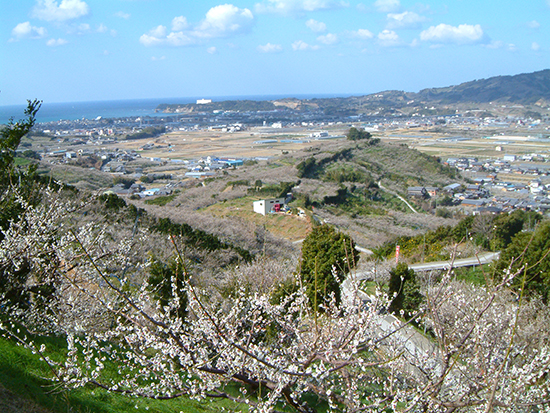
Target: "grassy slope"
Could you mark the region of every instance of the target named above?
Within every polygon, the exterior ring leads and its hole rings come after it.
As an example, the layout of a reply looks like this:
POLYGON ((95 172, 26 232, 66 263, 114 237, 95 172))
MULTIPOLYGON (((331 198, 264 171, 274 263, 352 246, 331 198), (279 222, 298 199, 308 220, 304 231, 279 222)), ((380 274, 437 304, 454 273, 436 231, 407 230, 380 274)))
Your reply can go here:
POLYGON ((310 228, 310 222, 304 218, 282 214, 271 214, 264 216, 253 212, 252 203, 259 197, 246 196, 246 197, 230 200, 222 203, 218 203, 205 208, 201 211, 209 213, 215 216, 226 217, 240 217, 260 226, 265 226, 266 229, 277 237, 285 238, 289 240, 294 241, 305 238, 310 228))
MULTIPOLYGON (((81 412, 108 413, 131 412, 150 412, 165 413, 174 412, 199 413, 218 412, 224 408, 230 411, 246 411, 246 406, 239 406, 232 402, 215 400, 196 401, 185 399, 163 401, 157 400, 139 399, 113 394, 97 388, 87 387, 70 391, 62 391, 52 386, 50 381, 43 379, 51 374, 45 363, 41 361, 37 355, 33 355, 31 351, 0 337, 0 413, 50 413, 81 412)), ((62 352, 59 341, 49 340, 49 346, 57 346, 57 356, 62 352)))

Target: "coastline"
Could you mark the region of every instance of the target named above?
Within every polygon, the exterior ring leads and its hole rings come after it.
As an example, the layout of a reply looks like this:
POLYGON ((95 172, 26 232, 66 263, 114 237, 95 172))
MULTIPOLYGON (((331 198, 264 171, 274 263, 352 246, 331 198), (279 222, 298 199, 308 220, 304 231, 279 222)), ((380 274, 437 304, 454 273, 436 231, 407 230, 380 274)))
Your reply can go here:
MULTIPOLYGON (((205 98, 205 95, 200 97, 160 98, 136 99, 127 99, 103 101, 73 102, 49 103, 44 101, 37 115, 37 122, 42 123, 83 119, 95 119, 100 116, 104 118, 123 118, 145 116, 156 117, 169 116, 169 113, 157 112, 156 108, 162 104, 183 104, 194 103, 199 99, 205 98)), ((286 95, 265 95, 243 96, 229 96, 207 97, 215 102, 230 100, 244 100, 267 101, 293 97, 301 99, 324 98, 350 96, 350 94, 326 94, 296 95, 290 94, 286 95)), ((0 124, 6 124, 12 117, 15 121, 24 118, 25 103, 18 105, 12 105, 0 106, 0 124)))

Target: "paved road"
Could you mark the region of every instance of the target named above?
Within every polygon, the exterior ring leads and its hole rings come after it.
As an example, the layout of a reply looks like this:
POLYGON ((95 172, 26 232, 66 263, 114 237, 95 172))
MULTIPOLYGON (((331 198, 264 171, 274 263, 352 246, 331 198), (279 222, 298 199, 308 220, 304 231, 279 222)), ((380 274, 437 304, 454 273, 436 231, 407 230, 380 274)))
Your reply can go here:
MULTIPOLYGON (((436 368, 440 363, 437 344, 426 337, 409 325, 403 325, 404 322, 391 314, 386 314, 381 317, 373 319, 374 325, 380 338, 387 337, 381 342, 382 348, 386 348, 390 352, 394 352, 397 348, 401 354, 408 362, 404 368, 411 373, 415 375, 421 380, 423 379, 422 372, 416 366, 426 364, 436 368)), ((357 276, 362 274, 349 274, 341 285, 342 301, 354 302, 356 297, 365 303, 377 306, 377 298, 369 295, 359 289, 357 283, 361 278, 357 276)))
POLYGON ((420 263, 409 265, 409 268, 418 271, 424 271, 442 269, 448 269, 452 266, 454 268, 472 266, 476 266, 482 264, 486 264, 493 261, 498 259, 500 255, 500 252, 491 252, 489 253, 481 254, 476 257, 472 257, 461 259, 456 259, 453 261, 444 261, 424 263, 420 263))
MULTIPOLYGON (((434 368, 436 372, 442 368, 438 345, 409 325, 403 326, 403 321, 391 314, 387 314, 377 321, 376 325, 381 337, 390 334, 388 338, 382 342, 382 346, 388 346, 388 350, 396 347, 401 348, 402 354, 408 362, 405 368, 422 380, 424 376, 418 366, 422 366, 434 368)), ((416 271, 422 271, 440 269, 447 269, 451 267, 472 266, 487 263, 499 258, 500 252, 482 254, 473 257, 451 261, 445 261, 415 264, 408 266, 416 271)), ((358 282, 373 275, 369 272, 349 274, 341 285, 342 300, 354 300, 354 296, 365 302, 376 303, 377 298, 369 295, 358 288, 358 282)))

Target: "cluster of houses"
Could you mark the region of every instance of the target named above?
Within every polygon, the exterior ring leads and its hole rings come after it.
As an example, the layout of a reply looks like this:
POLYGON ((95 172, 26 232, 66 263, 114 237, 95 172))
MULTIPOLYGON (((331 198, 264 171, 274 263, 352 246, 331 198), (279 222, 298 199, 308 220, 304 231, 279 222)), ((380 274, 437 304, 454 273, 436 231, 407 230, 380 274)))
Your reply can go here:
POLYGON ((409 198, 424 199, 435 198, 439 196, 446 195, 452 198, 454 204, 463 208, 463 212, 475 214, 482 213, 500 213, 517 209, 530 210, 545 213, 550 212, 550 184, 545 184, 538 178, 534 178, 528 185, 503 182, 498 182, 493 179, 487 179, 482 183, 463 185, 456 183, 448 185, 443 188, 431 187, 408 187, 408 194, 409 198), (513 196, 502 194, 506 192, 514 192, 513 196))
MULTIPOLYGON (((216 175, 216 171, 244 165, 243 159, 229 158, 214 158, 209 156, 195 161, 187 161, 171 160, 176 163, 182 163, 190 171, 183 174, 187 178, 203 178, 216 175)), ((138 183, 135 183, 128 188, 123 184, 114 185, 109 191, 113 192, 119 195, 135 195, 140 197, 159 196, 171 195, 173 187, 179 185, 170 183, 162 187, 148 188, 138 183)), ((125 173, 124 167, 124 163, 112 160, 104 165, 102 169, 106 172, 114 172, 125 173)), ((141 168, 136 168, 136 173, 132 176, 139 177, 142 173, 141 168)), ((162 162, 161 158, 149 158, 153 162, 162 162)))
POLYGON ((198 178, 207 177, 215 175, 215 171, 231 168, 235 168, 244 164, 244 160, 236 158, 213 158, 209 156, 208 157, 199 159, 198 161, 192 162, 186 162, 187 168, 190 172, 185 173, 185 177, 198 178))
POLYGON ((492 159, 480 161, 476 157, 448 158, 445 164, 456 168, 461 171, 468 172, 475 172, 512 173, 520 175, 547 176, 550 171, 550 167, 546 167, 532 163, 526 164, 517 162, 531 162, 535 161, 546 162, 550 161, 550 157, 546 154, 529 154, 521 156, 509 155, 505 155, 500 159, 492 159))
POLYGON ((124 184, 120 183, 113 186, 108 192, 112 192, 118 195, 134 195, 138 196, 142 198, 152 196, 163 196, 170 195, 172 192, 171 185, 170 184, 162 188, 154 188, 146 189, 146 187, 138 183, 133 183, 128 189, 124 184))

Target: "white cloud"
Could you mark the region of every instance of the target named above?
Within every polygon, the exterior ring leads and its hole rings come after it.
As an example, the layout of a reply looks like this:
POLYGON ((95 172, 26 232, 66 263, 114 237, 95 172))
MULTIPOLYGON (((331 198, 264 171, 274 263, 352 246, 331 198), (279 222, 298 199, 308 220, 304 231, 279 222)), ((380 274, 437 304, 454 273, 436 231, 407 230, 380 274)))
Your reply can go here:
POLYGON ((335 44, 338 43, 339 39, 337 35, 329 33, 326 35, 322 35, 318 37, 317 38, 318 41, 324 44, 329 45, 335 44))
POLYGON ((395 12, 399 10, 400 8, 400 1, 398 0, 376 0, 374 4, 375 8, 379 11, 385 13, 395 12))
POLYGON ((118 18, 126 19, 126 20, 130 18, 132 16, 128 13, 124 13, 126 12, 118 11, 120 12, 115 13, 115 17, 120 17, 118 18))
POLYGON ((293 50, 296 51, 315 50, 319 49, 319 46, 315 45, 310 45, 301 40, 296 40, 292 45, 293 50))
POLYGON ((445 43, 468 44, 477 43, 482 41, 484 37, 484 33, 480 25, 474 25, 464 24, 457 26, 453 26, 445 24, 440 24, 436 26, 432 26, 426 30, 422 31, 420 34, 420 40, 435 43, 445 43))
POLYGON ((187 46, 192 45, 197 43, 196 39, 183 32, 171 32, 167 34, 167 30, 165 26, 160 25, 150 31, 146 34, 142 35, 139 39, 140 43, 146 46, 187 46))
POLYGON ((182 31, 188 28, 189 25, 185 16, 180 16, 179 17, 175 17, 172 21, 172 31, 182 31))
POLYGON ((13 39, 12 37, 11 41, 26 39, 37 39, 45 37, 47 34, 47 30, 42 27, 36 27, 31 25, 30 22, 25 22, 17 25, 12 29, 12 33, 13 39))
POLYGON ((166 56, 156 57, 154 56, 150 59, 153 61, 161 61, 166 59, 166 56))
POLYGON ((389 13, 387 16, 387 29, 403 29, 405 28, 410 29, 416 29, 421 27, 422 23, 427 20, 425 17, 413 12, 406 11, 402 13, 389 13))
POLYGON ((531 49, 535 51, 539 51, 540 50, 540 46, 537 42, 533 42, 531 46, 531 49))
POLYGON ((171 32, 166 38, 166 44, 170 45, 171 46, 186 46, 190 45, 195 44, 197 43, 196 39, 188 35, 183 32, 171 32))
POLYGON ((155 28, 151 29, 148 33, 141 36, 139 41, 146 46, 154 46, 158 45, 167 44, 167 29, 164 25, 160 25, 155 28))
POLYGON ((254 22, 254 17, 251 11, 246 8, 242 9, 230 4, 225 4, 212 7, 207 13, 205 18, 199 26, 194 30, 194 35, 198 37, 210 38, 219 37, 225 37, 230 35, 248 32, 251 28, 254 22))
POLYGON ((212 8, 207 12, 205 17, 201 23, 194 27, 191 27, 184 16, 175 17, 172 21, 172 31, 168 32, 167 26, 159 25, 140 37, 140 42, 146 46, 185 46, 197 44, 203 39, 225 37, 245 33, 249 31, 254 23, 254 17, 252 13, 249 9, 242 9, 230 4, 224 4, 212 8))
POLYGON ((374 36, 374 34, 368 30, 366 29, 359 29, 356 31, 354 31, 351 33, 353 37, 360 39, 366 40, 367 39, 372 39, 374 36))
POLYGON ((217 52, 217 48, 212 46, 213 47, 209 47, 207 50, 207 53, 211 54, 215 54, 217 52))
POLYGON ((165 26, 161 25, 160 25, 155 28, 151 29, 152 30, 148 33, 152 36, 160 38, 165 37, 167 34, 167 29, 165 26))
POLYGON ((61 4, 53 0, 37 0, 37 3, 32 11, 32 17, 47 21, 56 21, 60 22, 74 19, 88 15, 90 10, 88 4, 81 0, 61 0, 61 4))
POLYGON ((67 40, 59 38, 60 39, 55 39, 51 38, 53 39, 48 40, 46 44, 51 47, 60 46, 67 44, 68 42, 67 40))
POLYGON ((198 42, 191 36, 183 32, 172 32, 168 33, 166 26, 160 25, 148 32, 150 33, 145 34, 140 37, 140 43, 148 47, 157 46, 186 46, 195 44, 198 42))
POLYGON ((489 44, 485 45, 486 48, 491 49, 499 49, 503 47, 504 47, 504 43, 501 41, 491 41, 489 44))
POLYGON ((538 29, 540 27, 540 23, 535 20, 534 20, 527 23, 527 26, 532 29, 538 29))
POLYGON ((262 3, 257 3, 255 6, 256 11, 260 13, 276 13, 286 15, 293 15, 320 10, 332 9, 337 8, 345 7, 348 5, 344 1, 330 0, 266 0, 262 3))
POLYGON ((378 39, 379 44, 385 47, 389 47, 396 46, 400 44, 400 39, 396 32, 389 30, 386 29, 379 33, 377 37, 378 39))
POLYGON ((258 51, 262 53, 278 53, 283 51, 281 50, 283 50, 281 45, 268 43, 265 45, 259 45, 257 48, 258 51))
POLYGON ((106 27, 104 24, 100 24, 97 29, 97 32, 102 33, 104 33, 108 31, 107 25, 106 27))
POLYGON ((326 24, 322 22, 317 21, 313 19, 310 19, 305 23, 308 28, 314 32, 318 33, 325 32, 327 29, 326 24))

